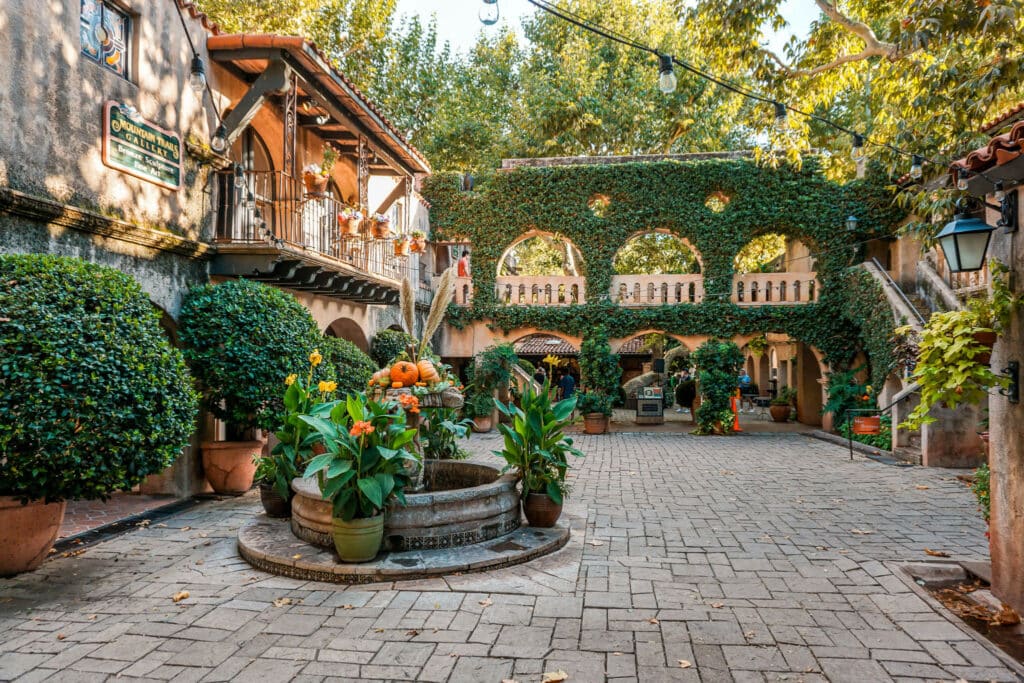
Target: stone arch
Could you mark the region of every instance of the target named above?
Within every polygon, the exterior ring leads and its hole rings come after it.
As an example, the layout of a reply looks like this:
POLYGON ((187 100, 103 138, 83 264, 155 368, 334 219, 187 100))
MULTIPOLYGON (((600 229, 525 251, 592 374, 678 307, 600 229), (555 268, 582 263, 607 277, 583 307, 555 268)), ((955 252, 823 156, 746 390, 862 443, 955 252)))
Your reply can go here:
MULTIPOLYGON (((680 235, 673 231, 665 228, 654 228, 635 232, 627 237, 626 239, 616 252, 612 259, 613 267, 617 258, 624 248, 634 240, 650 235, 664 235, 672 238, 677 241, 688 250, 695 260, 696 270, 690 272, 693 274, 699 274, 704 272, 704 264, 702 255, 689 239, 680 235)), ((646 273, 619 273, 622 274, 648 274, 646 273)))
MULTIPOLYGON (((738 274, 759 272, 770 273, 814 272, 817 260, 814 256, 814 244, 804 236, 781 229, 767 229, 756 232, 733 256, 733 271, 738 274), (757 249, 776 245, 771 244, 772 238, 778 240, 776 256, 771 257, 771 251, 765 252, 761 269, 750 269, 750 259, 754 259, 757 249)), ((765 295, 773 298, 778 295, 765 295)))
POLYGON ((559 233, 539 230, 531 230, 521 234, 505 248, 501 255, 497 260, 496 275, 501 276, 512 276, 523 275, 514 253, 519 246, 531 240, 538 239, 560 243, 563 250, 562 273, 542 273, 538 276, 566 275, 571 276, 584 276, 586 272, 585 265, 581 252, 576 244, 569 238, 559 233))
POLYGON ((355 344, 358 348, 364 352, 369 352, 369 342, 365 333, 359 325, 354 321, 348 318, 338 318, 329 325, 324 331, 324 335, 348 340, 355 344))
POLYGON ((651 334, 661 334, 674 339, 687 348, 691 354, 704 341, 708 338, 702 335, 682 335, 671 333, 658 329, 645 329, 636 331, 624 337, 609 340, 613 353, 617 353, 622 346, 633 339, 651 334))

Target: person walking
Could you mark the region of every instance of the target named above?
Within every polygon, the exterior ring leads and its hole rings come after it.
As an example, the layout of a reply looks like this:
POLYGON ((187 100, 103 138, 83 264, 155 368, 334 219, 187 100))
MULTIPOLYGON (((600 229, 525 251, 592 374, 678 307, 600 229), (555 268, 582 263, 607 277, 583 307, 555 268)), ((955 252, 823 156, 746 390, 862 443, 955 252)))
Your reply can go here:
POLYGON ((695 416, 693 406, 697 395, 695 382, 688 371, 684 370, 681 378, 675 389, 675 398, 677 403, 682 406, 681 410, 689 412, 691 423, 695 423, 695 416))
POLYGON ((753 389, 752 380, 744 368, 738 377, 738 388, 740 393, 738 411, 743 412, 743 402, 746 401, 750 412, 754 411, 752 399, 753 389))
POLYGON ((540 385, 543 386, 547 380, 547 376, 546 372, 543 367, 537 367, 537 368, 533 376, 534 380, 540 385))

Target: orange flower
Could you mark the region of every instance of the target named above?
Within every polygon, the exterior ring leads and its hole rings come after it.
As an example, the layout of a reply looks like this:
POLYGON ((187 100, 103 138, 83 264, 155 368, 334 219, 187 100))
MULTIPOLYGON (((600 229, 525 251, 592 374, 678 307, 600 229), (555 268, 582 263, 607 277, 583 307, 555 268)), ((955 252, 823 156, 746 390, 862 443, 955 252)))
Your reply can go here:
POLYGON ((350 436, 359 437, 373 433, 375 429, 371 423, 367 421, 356 421, 350 430, 350 436))
POLYGON ((401 394, 398 399, 400 404, 407 412, 416 414, 419 413, 419 401, 416 396, 409 394, 401 394))

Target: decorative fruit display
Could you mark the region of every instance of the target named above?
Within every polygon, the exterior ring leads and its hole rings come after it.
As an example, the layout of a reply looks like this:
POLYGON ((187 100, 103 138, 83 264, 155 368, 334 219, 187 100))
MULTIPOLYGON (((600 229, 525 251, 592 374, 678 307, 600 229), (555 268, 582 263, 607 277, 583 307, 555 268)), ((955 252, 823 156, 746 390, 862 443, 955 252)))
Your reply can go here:
POLYGON ((416 364, 406 361, 398 361, 390 367, 390 377, 393 388, 410 387, 414 386, 419 379, 420 374, 416 364))
POLYGON ((371 380, 371 384, 375 384, 383 387, 387 387, 391 385, 390 372, 390 368, 385 368, 374 373, 371 380))
POLYGON ((428 359, 420 359, 417 365, 420 381, 430 384, 440 381, 441 378, 439 373, 432 361, 428 359))

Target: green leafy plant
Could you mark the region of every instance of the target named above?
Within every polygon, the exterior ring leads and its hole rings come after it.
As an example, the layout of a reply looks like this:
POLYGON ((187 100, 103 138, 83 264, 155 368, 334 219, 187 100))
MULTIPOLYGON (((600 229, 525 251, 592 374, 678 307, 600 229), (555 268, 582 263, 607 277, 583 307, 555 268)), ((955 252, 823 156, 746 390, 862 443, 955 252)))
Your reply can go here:
MULTIPOLYGON (((191 288, 183 303, 180 318, 179 335, 185 347, 185 358, 200 384, 204 407, 228 425, 229 440, 237 439, 253 428, 272 429, 279 427, 284 407, 279 384, 286 376, 303 371, 308 363, 308 357, 322 339, 317 326, 310 314, 295 298, 279 289, 243 279, 191 288)), ((321 370, 328 374, 334 373, 325 366, 321 370)))
POLYGON ((579 393, 577 408, 582 415, 598 413, 607 416, 613 415, 613 400, 611 396, 593 391, 585 390, 579 393))
POLYGON ((438 459, 460 459, 468 456, 467 452, 459 446, 459 440, 469 438, 472 421, 466 418, 460 419, 458 409, 438 407, 421 408, 425 418, 420 425, 420 438, 425 458, 438 459))
POLYGON ((567 456, 583 457, 583 453, 574 447, 572 439, 564 436, 564 429, 570 422, 571 416, 576 407, 575 397, 552 404, 548 391, 535 392, 532 387, 525 390, 521 399, 521 407, 501 402, 497 403, 498 410, 510 418, 511 424, 500 424, 499 428, 504 440, 503 450, 493 452, 505 460, 506 464, 503 471, 513 470, 522 481, 522 494, 524 498, 530 493, 546 493, 554 502, 561 504, 566 493, 565 478, 569 466, 567 456))
POLYGON ((974 480, 971 486, 971 489, 977 500, 979 508, 986 523, 990 521, 991 506, 990 491, 990 479, 991 473, 987 464, 976 469, 974 473, 974 480))
POLYGON ((74 258, 38 255, 0 255, 0 468, 0 493, 28 500, 105 499, 115 490, 128 490, 146 476, 166 468, 188 443, 194 430, 198 398, 180 352, 172 346, 160 324, 160 314, 135 280, 122 272, 74 258))
MULTIPOLYGON (((1007 380, 994 374, 988 366, 978 362, 977 357, 990 351, 975 339, 975 333, 991 329, 981 327, 977 313, 969 310, 934 313, 924 328, 919 345, 919 359, 911 379, 920 385, 920 403, 900 426, 914 430, 936 420, 928 414, 933 406, 940 405, 952 408, 963 403, 974 404, 980 402, 991 388, 1006 386, 1007 380)), ((901 328, 896 332, 903 333, 907 329, 901 328)))
POLYGON ((620 386, 620 380, 622 373, 619 356, 612 353, 607 335, 603 329, 597 329, 594 334, 584 339, 580 346, 579 361, 582 388, 611 396, 616 395, 620 386))
POLYGON ((857 382, 855 377, 863 371, 862 366, 841 372, 829 373, 827 380, 827 393, 828 399, 822 410, 822 414, 832 413, 836 429, 846 425, 852 418, 854 414, 847 412, 853 410, 873 409, 877 407, 877 397, 872 386, 857 382))
POLYGON ((790 386, 785 386, 780 389, 775 397, 770 402, 771 405, 775 405, 794 406, 797 396, 797 390, 790 386))
POLYGON ((507 388, 512 378, 512 368, 520 363, 512 344, 506 343, 490 346, 477 355, 475 365, 472 372, 472 382, 482 393, 491 393, 502 388, 507 388))
POLYGON ((319 349, 323 355, 325 364, 335 370, 334 380, 337 384, 338 395, 343 396, 365 390, 368 382, 378 367, 371 358, 352 342, 344 339, 332 337, 324 337, 319 343, 319 349))
POLYGON ((713 339, 701 345, 691 356, 697 368, 701 395, 701 404, 697 412, 697 434, 726 434, 731 425, 733 416, 731 400, 737 389, 737 374, 743 362, 743 356, 736 344, 729 341, 713 339))
POLYGON ((470 418, 478 418, 487 417, 491 415, 495 407, 496 402, 490 394, 474 390, 466 395, 463 409, 466 416, 470 418))
POLYGON ((325 404, 326 418, 308 414, 301 417, 316 433, 310 437, 322 440, 327 452, 312 459, 307 465, 303 477, 316 476, 324 500, 332 500, 334 516, 345 521, 370 518, 380 514, 392 498, 405 503, 404 491, 412 477, 410 467, 420 463, 420 457, 410 448, 417 429, 407 427, 406 415, 397 403, 371 401, 363 394, 349 394, 346 399, 325 404))
POLYGON ((768 341, 766 335, 762 334, 751 339, 748 343, 751 352, 756 358, 761 356, 768 350, 768 341))
POLYGON ((386 329, 380 331, 375 335, 370 344, 370 356, 380 368, 387 366, 401 354, 417 344, 417 340, 412 335, 402 331, 386 329))

